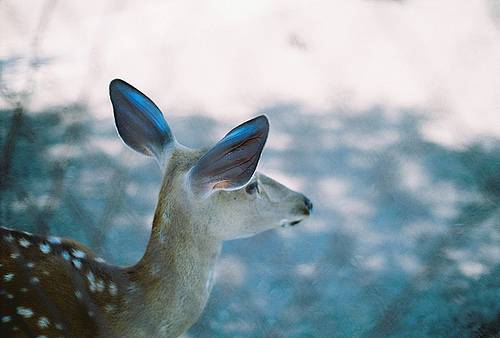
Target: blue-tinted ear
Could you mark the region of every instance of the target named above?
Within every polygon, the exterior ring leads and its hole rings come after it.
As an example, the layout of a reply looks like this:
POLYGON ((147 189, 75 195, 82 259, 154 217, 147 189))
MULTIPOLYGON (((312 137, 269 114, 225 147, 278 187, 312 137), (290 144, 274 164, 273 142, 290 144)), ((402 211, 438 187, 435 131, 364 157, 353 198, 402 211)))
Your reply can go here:
POLYGON ((189 182, 193 192, 197 194, 205 195, 216 190, 233 190, 241 188, 249 182, 255 171, 268 135, 269 127, 269 123, 266 117, 263 115, 246 122, 233 129, 220 141, 203 156, 198 161, 190 171, 189 176, 189 182))
POLYGON ((174 140, 172 133, 161 112, 158 108, 148 97, 132 86, 121 79, 116 79, 111 82, 109 87, 111 100, 113 107, 116 126, 121 137, 124 142, 133 149, 146 155, 159 158, 164 147, 174 140))

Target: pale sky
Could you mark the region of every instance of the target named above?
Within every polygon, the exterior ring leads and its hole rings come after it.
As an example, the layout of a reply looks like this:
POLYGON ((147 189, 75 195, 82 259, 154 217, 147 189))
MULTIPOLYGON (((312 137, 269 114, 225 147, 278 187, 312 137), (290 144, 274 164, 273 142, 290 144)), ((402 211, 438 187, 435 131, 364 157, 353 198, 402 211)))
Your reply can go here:
MULTIPOLYGON (((74 102, 86 98, 96 119, 111 119, 107 88, 110 79, 120 77, 144 91, 168 114, 179 116, 201 113, 223 121, 238 122, 276 104, 290 103, 300 105, 306 114, 334 114, 337 110, 356 114, 375 106, 382 106, 391 119, 406 109, 414 110, 430 119, 421 129, 429 140, 457 148, 485 136, 500 137, 500 26, 498 1, 463 0, 373 1, 364 0, 292 1, 288 0, 220 1, 42 1, 9 0, 0 2, 0 59, 21 58, 15 66, 4 69, 2 83, 9 92, 17 92, 26 86, 25 68, 33 51, 49 63, 34 74, 34 92, 30 104, 32 109, 74 102), (46 20, 39 21, 45 11, 46 20), (40 31, 38 43, 33 42, 40 31)), ((9 104, 0 100, 0 107, 9 104)))

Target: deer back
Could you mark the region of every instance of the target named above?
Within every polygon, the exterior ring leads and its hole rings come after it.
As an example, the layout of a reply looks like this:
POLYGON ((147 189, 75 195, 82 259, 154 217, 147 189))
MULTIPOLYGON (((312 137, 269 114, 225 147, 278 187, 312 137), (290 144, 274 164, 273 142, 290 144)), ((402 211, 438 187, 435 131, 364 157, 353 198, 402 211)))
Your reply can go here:
POLYGON ((120 295, 127 279, 121 270, 107 264, 82 245, 70 240, 53 237, 45 237, 0 227, 0 332, 2 337, 95 337, 106 333, 109 323, 113 321, 113 313, 122 305, 123 299, 120 295))

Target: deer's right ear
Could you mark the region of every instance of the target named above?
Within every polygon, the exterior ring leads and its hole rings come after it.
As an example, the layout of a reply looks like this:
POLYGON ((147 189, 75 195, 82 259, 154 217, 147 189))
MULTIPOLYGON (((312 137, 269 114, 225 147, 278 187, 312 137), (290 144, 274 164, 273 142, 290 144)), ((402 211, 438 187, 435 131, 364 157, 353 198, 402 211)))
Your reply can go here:
POLYGON ((125 143, 133 149, 148 156, 155 156, 158 160, 162 156, 163 150, 166 146, 174 141, 174 138, 169 127, 164 118, 162 113, 159 109, 148 97, 132 86, 124 81, 119 79, 112 80, 109 87, 111 100, 114 112, 115 123, 120 136, 125 143))
POLYGON ((221 190, 236 190, 246 185, 251 179, 255 171, 268 135, 269 127, 269 123, 266 116, 262 115, 240 125, 232 130, 221 140, 199 159, 197 163, 190 169, 188 176, 190 186, 192 191, 199 196, 206 196, 214 191, 221 190))

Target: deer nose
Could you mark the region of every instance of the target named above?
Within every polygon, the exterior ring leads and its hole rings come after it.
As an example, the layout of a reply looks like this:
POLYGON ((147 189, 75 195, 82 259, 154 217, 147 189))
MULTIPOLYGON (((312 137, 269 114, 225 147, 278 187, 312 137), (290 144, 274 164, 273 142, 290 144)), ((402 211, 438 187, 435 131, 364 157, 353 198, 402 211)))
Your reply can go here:
POLYGON ((310 199, 305 196, 303 196, 303 199, 306 207, 309 213, 310 212, 311 212, 313 208, 313 204, 310 199))

